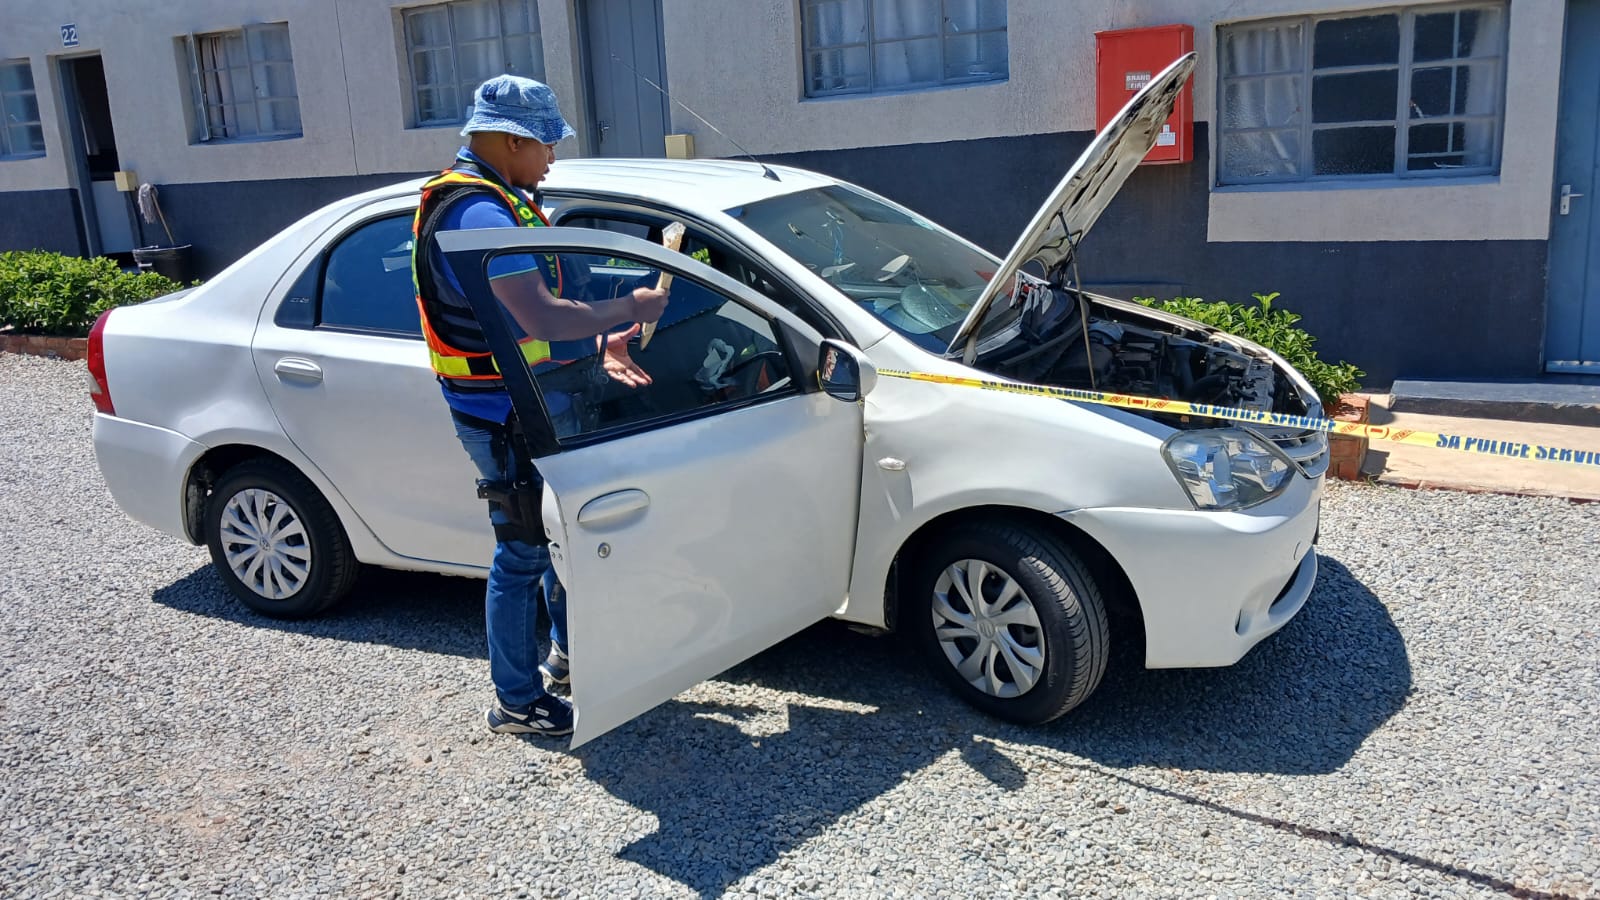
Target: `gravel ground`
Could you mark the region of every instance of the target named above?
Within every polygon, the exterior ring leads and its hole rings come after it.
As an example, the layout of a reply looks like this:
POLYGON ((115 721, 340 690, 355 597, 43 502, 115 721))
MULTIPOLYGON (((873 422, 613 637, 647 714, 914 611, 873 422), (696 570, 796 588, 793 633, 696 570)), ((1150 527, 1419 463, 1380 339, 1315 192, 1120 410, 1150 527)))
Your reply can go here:
POLYGON ((0 894, 11 896, 476 896, 524 891, 531 896, 1011 896, 1597 896, 1600 888, 1600 566, 1600 507, 1548 500, 1332 485, 1325 506, 1322 580, 1305 612, 1231 670, 1144 672, 1124 653, 1087 705, 1052 726, 1027 730, 990 721, 950 698, 893 643, 824 623, 574 753, 547 740, 490 736, 480 722, 488 691, 479 581, 385 573, 364 575, 352 601, 315 623, 286 625, 251 615, 229 599, 202 552, 131 522, 112 504, 93 459, 83 365, 0 353, 0 769, 0 894))

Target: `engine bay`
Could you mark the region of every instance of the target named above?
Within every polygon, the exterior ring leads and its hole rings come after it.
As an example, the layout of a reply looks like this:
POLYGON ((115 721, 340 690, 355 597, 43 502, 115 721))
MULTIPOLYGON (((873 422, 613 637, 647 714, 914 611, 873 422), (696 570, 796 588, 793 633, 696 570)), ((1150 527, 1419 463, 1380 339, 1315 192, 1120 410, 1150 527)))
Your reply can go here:
MULTIPOLYGON (((1081 310, 1074 295, 1066 293, 1067 303, 1052 304, 1060 311, 1053 323, 1023 323, 1018 337, 981 357, 977 366, 998 375, 1039 384, 1304 415, 1311 405, 1265 354, 1244 347, 1224 334, 1185 327, 1091 301, 1081 310)), ((1190 416, 1160 416, 1193 427, 1190 416)))

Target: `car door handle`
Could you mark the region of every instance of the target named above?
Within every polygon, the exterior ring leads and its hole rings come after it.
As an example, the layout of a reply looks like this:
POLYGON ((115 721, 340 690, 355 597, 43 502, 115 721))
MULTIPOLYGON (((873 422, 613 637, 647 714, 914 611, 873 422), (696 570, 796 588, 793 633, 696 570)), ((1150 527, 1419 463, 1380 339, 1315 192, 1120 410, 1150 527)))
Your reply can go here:
POLYGON ((645 492, 635 489, 628 489, 607 494, 589 501, 580 510, 578 516, 578 524, 591 527, 614 523, 618 520, 648 508, 649 498, 645 492))
POLYGON ((311 383, 321 382, 323 378, 322 369, 312 361, 303 358, 287 357, 279 360, 274 367, 274 371, 280 378, 311 383))

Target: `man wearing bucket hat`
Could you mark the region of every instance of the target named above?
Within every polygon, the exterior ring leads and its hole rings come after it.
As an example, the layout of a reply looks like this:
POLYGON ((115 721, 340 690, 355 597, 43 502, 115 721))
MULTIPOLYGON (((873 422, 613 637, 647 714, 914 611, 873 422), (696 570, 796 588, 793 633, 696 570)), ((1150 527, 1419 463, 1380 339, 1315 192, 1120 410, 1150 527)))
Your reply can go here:
MULTIPOLYGON (((479 486, 494 497, 523 482, 538 490, 537 473, 519 473, 511 402, 467 299, 432 238, 439 230, 549 225, 529 194, 545 176, 556 156, 556 143, 575 134, 560 114, 554 93, 545 83, 503 74, 480 84, 462 134, 469 139, 450 168, 424 185, 413 229, 413 272, 422 324, 433 367, 463 446, 480 473, 479 486)), ((502 733, 570 734, 574 719, 570 704, 545 692, 542 675, 561 685, 567 682, 564 592, 555 578, 541 534, 513 523, 499 501, 489 500, 497 540, 486 589, 486 616, 490 667, 496 698, 485 714, 490 730, 502 733), (542 665, 537 660, 538 596, 543 595, 551 622, 551 652, 542 665)), ((659 320, 666 303, 666 291, 642 287, 623 297, 587 303, 561 297, 559 268, 552 269, 553 291, 535 257, 525 255, 496 257, 488 266, 493 292, 525 334, 520 346, 530 366, 602 352, 604 370, 616 381, 635 387, 651 381, 628 356, 627 343, 643 322, 659 320), (621 334, 607 334, 615 325, 636 323, 621 334)), ((546 391, 544 401, 559 433, 571 433, 576 418, 572 397, 546 391)))

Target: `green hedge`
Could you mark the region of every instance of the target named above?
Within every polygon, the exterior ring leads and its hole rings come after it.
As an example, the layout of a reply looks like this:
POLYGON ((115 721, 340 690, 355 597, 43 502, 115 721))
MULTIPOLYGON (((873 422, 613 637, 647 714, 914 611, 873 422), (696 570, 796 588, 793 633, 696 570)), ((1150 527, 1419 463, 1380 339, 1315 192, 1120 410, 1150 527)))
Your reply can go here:
POLYGON ((103 257, 87 259, 40 251, 0 252, 0 329, 9 326, 17 333, 83 337, 101 312, 111 308, 140 302, 183 288, 180 283, 154 273, 125 274, 114 261, 103 257))
POLYGON ((1273 303, 1279 292, 1268 294, 1253 294, 1258 303, 1254 306, 1235 304, 1225 301, 1207 302, 1203 298, 1181 297, 1160 301, 1150 298, 1134 298, 1138 303, 1198 321, 1254 342, 1277 353, 1307 378, 1321 399, 1325 410, 1330 414, 1339 408, 1340 396, 1360 389, 1360 381, 1367 373, 1347 362, 1329 363, 1320 359, 1312 347, 1317 339, 1295 325, 1301 317, 1285 309, 1273 309, 1273 303))

